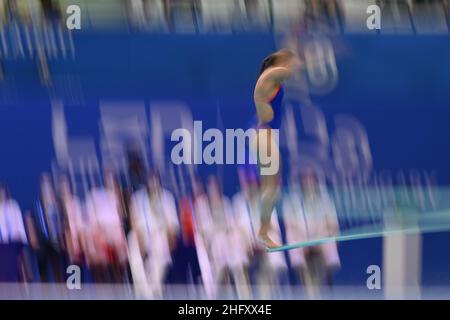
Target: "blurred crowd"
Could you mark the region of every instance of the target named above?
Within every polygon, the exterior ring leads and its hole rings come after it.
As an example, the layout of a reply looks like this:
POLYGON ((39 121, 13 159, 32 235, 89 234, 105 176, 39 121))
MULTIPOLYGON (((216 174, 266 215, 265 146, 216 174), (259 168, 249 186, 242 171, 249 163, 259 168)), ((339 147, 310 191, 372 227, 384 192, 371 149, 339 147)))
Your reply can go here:
POLYGON ((234 0, 228 1, 206 0, 49 0, 0 0, 0 24, 4 25, 16 21, 26 25, 33 24, 40 24, 44 21, 52 20, 63 21, 65 26, 66 8, 70 5, 79 5, 82 11, 82 29, 91 28, 115 27, 156 32, 194 33, 211 32, 227 33, 253 31, 268 31, 289 32, 300 29, 305 32, 329 32, 333 33, 350 32, 368 32, 365 23, 367 16, 366 10, 369 5, 376 4, 382 9, 383 25, 387 32, 431 32, 448 30, 448 20, 449 4, 448 0, 234 0))
MULTIPOLYGON (((257 174, 247 168, 238 168, 239 191, 232 196, 225 196, 218 176, 193 176, 182 193, 169 189, 158 172, 143 170, 146 166, 138 155, 128 158, 130 183, 125 183, 117 172, 107 169, 98 180, 93 182, 86 194, 80 195, 69 176, 43 173, 40 180, 39 196, 27 210, 16 201, 6 185, 0 186, 0 282, 66 283, 67 267, 74 264, 81 267, 82 283, 114 283, 132 286, 137 296, 144 298, 163 298, 168 286, 193 284, 202 288, 207 297, 220 298, 223 286, 234 288, 238 297, 244 299, 255 297, 268 298, 283 286, 301 285, 312 298, 320 295, 320 288, 333 286, 333 276, 341 265, 336 242, 277 252, 266 252, 255 236, 259 226, 260 194, 257 174)), ((392 19, 391 30, 421 31, 419 21, 443 22, 443 30, 448 30, 448 0, 399 0, 395 1, 335 0, 238 0, 234 1, 180 0, 114 0, 104 1, 0 0, 0 25, 35 25, 47 21, 63 21, 67 5, 79 4, 89 27, 122 21, 123 25, 142 30, 166 32, 202 31, 229 32, 259 30, 275 30, 281 25, 308 31, 341 32, 365 28, 366 6, 374 1, 383 8, 383 14, 392 19), (424 16, 415 14, 425 12, 424 16)), ((280 243, 295 243, 338 235, 339 226, 334 202, 312 171, 304 170, 290 181, 272 216, 271 238, 280 243)), ((49 78, 45 57, 40 57, 42 73, 44 78, 49 78)), ((4 43, 2 39, 2 57, 8 57, 4 43)), ((383 28, 389 28, 389 22, 383 19, 383 28)), ((19 35, 16 40, 25 40, 26 36, 19 35)))
MULTIPOLYGON (((107 283, 126 284, 133 287, 138 298, 163 298, 166 286, 174 285, 194 285, 201 288, 208 298, 220 298, 223 286, 234 287, 238 298, 247 299, 257 296, 267 298, 282 286, 303 285, 306 292, 312 296, 320 295, 320 288, 332 285, 333 273, 340 268, 340 260, 335 242, 287 251, 267 252, 254 235, 259 226, 259 181, 255 172, 246 168, 238 168, 239 191, 231 197, 224 196, 218 176, 211 175, 204 179, 195 175, 185 193, 176 195, 163 185, 161 178, 156 171, 147 172, 139 158, 129 159, 129 175, 131 184, 122 184, 115 172, 106 170, 101 180, 94 183, 82 199, 74 193, 69 177, 62 175, 56 178, 47 173, 41 174, 39 196, 32 209, 23 211, 6 186, 0 187, 0 253, 4 262, 0 274, 0 282, 66 283, 66 268, 72 264, 81 267, 81 283, 107 283), (7 268, 16 270, 8 273, 7 268)), ((293 243, 336 235, 340 231, 334 204, 312 171, 303 171, 280 200, 272 217, 272 238, 282 243, 293 243)))
POLYGON ((75 57, 75 46, 72 35, 73 31, 80 32, 118 30, 122 32, 141 32, 161 34, 228 34, 261 32, 296 38, 306 35, 317 34, 359 34, 363 33, 376 34, 449 34, 449 0, 233 0, 227 1, 205 0, 16 0, 0 0, 0 82, 8 77, 5 71, 6 60, 28 59, 37 61, 41 83, 46 86, 51 85, 52 79, 49 64, 51 60, 64 60, 75 57), (382 25, 380 30, 369 30, 365 22, 368 18, 367 7, 375 3, 380 7, 382 25), (66 25, 66 21, 72 14, 66 10, 71 5, 78 5, 80 9, 80 30, 69 30, 66 25))

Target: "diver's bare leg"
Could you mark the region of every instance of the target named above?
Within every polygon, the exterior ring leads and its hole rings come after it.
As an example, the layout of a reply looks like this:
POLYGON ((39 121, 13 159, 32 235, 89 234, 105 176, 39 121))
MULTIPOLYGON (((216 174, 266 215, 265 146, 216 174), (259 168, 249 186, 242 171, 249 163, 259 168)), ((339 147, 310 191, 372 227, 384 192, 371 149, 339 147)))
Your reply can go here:
POLYGON ((269 248, 274 248, 280 246, 270 238, 268 234, 271 228, 271 216, 276 203, 279 197, 278 194, 278 178, 275 176, 271 176, 269 177, 264 177, 264 182, 262 186, 261 195, 260 212, 261 222, 260 229, 258 233, 258 238, 269 248))
MULTIPOLYGON (((261 179, 260 198, 260 228, 258 233, 258 237, 264 244, 268 248, 274 248, 280 246, 270 238, 268 234, 271 228, 271 215, 276 203, 279 198, 279 172, 271 175, 260 175, 261 179)), ((273 141, 272 133, 270 129, 267 131, 258 131, 257 138, 253 141, 252 146, 258 160, 258 163, 261 167, 260 158, 260 151, 265 151, 265 154, 270 153, 272 156, 274 152, 278 153, 277 161, 279 161, 279 151, 277 142, 273 141)))

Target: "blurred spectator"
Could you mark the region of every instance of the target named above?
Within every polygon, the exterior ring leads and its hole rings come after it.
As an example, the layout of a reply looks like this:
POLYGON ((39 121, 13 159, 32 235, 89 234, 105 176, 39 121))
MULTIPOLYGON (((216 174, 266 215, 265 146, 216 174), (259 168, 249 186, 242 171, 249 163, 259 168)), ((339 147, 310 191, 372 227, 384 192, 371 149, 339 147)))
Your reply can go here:
POLYGON ((202 31, 210 32, 229 33, 236 29, 241 30, 245 22, 244 12, 246 7, 238 0, 226 1, 204 0, 200 0, 200 14, 202 26, 202 31))
POLYGON ((14 282, 26 280, 31 277, 31 272, 27 271, 27 257, 24 247, 28 242, 21 211, 18 204, 10 195, 6 187, 4 186, 0 186, 0 258, 2 262, 0 266, 0 282, 14 282))
POLYGON ((54 0, 40 0, 44 16, 47 20, 53 21, 57 21, 60 20, 61 16, 61 10, 59 4, 59 2, 54 0))
POLYGON ((211 212, 208 196, 205 191, 204 185, 200 177, 195 177, 192 182, 193 190, 193 206, 195 221, 195 230, 193 230, 193 234, 195 241, 196 256, 198 260, 198 264, 200 269, 203 286, 208 298, 215 298, 217 293, 217 288, 214 273, 211 255, 211 240, 214 235, 214 224, 211 212))
POLYGON ((198 284, 202 283, 206 285, 210 283, 208 278, 206 277, 208 274, 204 264, 201 263, 207 261, 206 267, 208 267, 209 260, 205 257, 202 244, 202 237, 199 237, 195 219, 194 218, 194 208, 192 205, 192 199, 189 195, 185 195, 180 198, 179 203, 180 226, 181 236, 178 240, 176 256, 174 258, 174 263, 175 269, 173 270, 175 275, 174 280, 177 283, 190 283, 198 284))
POLYGON ((81 204, 77 196, 72 194, 70 183, 67 177, 62 177, 59 186, 60 198, 62 210, 65 216, 65 241, 68 257, 71 264, 75 263, 79 265, 83 262, 83 247, 86 247, 85 240, 86 242, 85 233, 85 224, 84 222, 85 218, 83 214, 81 204))
MULTIPOLYGON (((288 243, 293 244, 307 241, 307 232, 305 222, 304 211, 302 206, 301 191, 298 183, 292 183, 289 187, 288 192, 283 197, 282 205, 283 209, 283 217, 286 228, 286 238, 288 243)), ((297 279, 302 279, 305 272, 305 263, 304 248, 299 247, 288 251, 291 266, 297 279)))
MULTIPOLYGON (((339 227, 336 213, 336 209, 333 202, 325 190, 319 185, 316 174, 311 170, 306 170, 301 174, 300 183, 302 195, 302 202, 306 224, 307 240, 315 240, 335 236, 339 233, 339 227)), ((329 241, 320 245, 304 247, 304 253, 306 266, 303 278, 308 291, 311 297, 316 297, 319 293, 320 286, 325 283, 331 286, 333 272, 340 267, 340 260, 337 249, 337 245, 335 241, 329 241)))
POLYGON ((198 0, 164 0, 165 8, 166 20, 169 24, 170 31, 183 33, 186 32, 192 32, 198 30, 198 23, 197 8, 199 7, 198 0))
POLYGON ((306 11, 305 13, 309 19, 306 20, 309 21, 308 27, 313 32, 321 32, 340 31, 342 13, 341 15, 341 9, 338 2, 335 0, 306 0, 306 11))
POLYGON ((27 237, 21 211, 19 206, 16 200, 12 199, 5 187, 0 186, 0 243, 9 243, 16 242, 26 244, 28 243, 27 237))
POLYGON ((413 18, 414 26, 416 33, 421 34, 421 33, 430 34, 438 33, 439 34, 443 33, 447 34, 449 31, 449 27, 447 17, 446 7, 448 7, 448 0, 414 0, 411 4, 411 9, 413 18))
POLYGON ((244 0, 246 14, 244 18, 244 24, 247 30, 256 31, 263 31, 268 29, 271 22, 271 15, 269 11, 269 1, 265 0, 244 0))
POLYGON ((55 194, 51 177, 48 173, 43 173, 41 178, 40 189, 40 197, 35 210, 31 227, 36 236, 37 242, 34 247, 38 261, 40 277, 42 281, 53 281, 62 282, 64 279, 63 275, 65 263, 63 216, 55 194))
POLYGON ((142 29, 146 27, 147 21, 145 13, 144 5, 144 1, 142 0, 130 0, 128 3, 129 6, 128 9, 130 11, 129 15, 131 16, 131 21, 133 25, 134 26, 142 29))
POLYGON ((86 209, 88 217, 90 238, 88 242, 89 245, 87 254, 88 260, 93 269, 94 276, 97 281, 110 281, 119 282, 125 280, 128 259, 126 238, 124 232, 122 221, 121 205, 116 193, 119 188, 118 183, 114 174, 108 171, 104 175, 105 186, 95 185, 86 198, 86 209))
MULTIPOLYGON (((223 2, 212 0, 131 0, 129 1, 91 1, 83 8, 88 17, 86 24, 92 28, 109 26, 118 27, 127 27, 131 25, 134 29, 155 32, 174 32, 178 33, 209 32, 225 33, 236 32, 264 32, 271 29, 287 31, 297 28, 312 33, 331 33, 343 31, 363 33, 368 31, 365 24, 367 5, 378 4, 389 19, 388 28, 403 32, 410 32, 415 28, 417 33, 430 32, 442 32, 444 19, 448 16, 448 0, 380 0, 376 1, 362 0, 295 0, 291 1, 261 0, 234 0, 223 2), (403 9, 410 6, 413 14, 407 26, 403 9), (400 23, 400 29, 396 29, 400 23)), ((62 9, 69 5, 71 1, 45 0, 5 0, 0 3, 0 15, 5 24, 44 26, 62 24, 63 13, 62 9)))
POLYGON ((5 9, 8 13, 8 18, 9 22, 18 22, 23 25, 28 25, 32 24, 36 25, 40 25, 47 20, 58 19, 60 16, 60 12, 58 6, 54 0, 8 0, 3 4, 5 9))
POLYGON ((383 18, 383 27, 381 32, 386 33, 395 33, 400 32, 407 33, 411 33, 413 29, 411 22, 411 12, 409 4, 407 0, 398 0, 394 1, 380 1, 381 14, 383 18))
POLYGON ((172 248, 174 248, 179 227, 175 200, 171 192, 162 187, 159 177, 155 174, 151 174, 148 179, 146 188, 143 188, 133 194, 131 202, 131 217, 132 229, 136 234, 143 262, 145 275, 144 276, 150 288, 152 297, 161 298, 163 293, 162 286, 165 279, 168 266, 172 263, 172 248))
POLYGON ((2 28, 7 24, 9 5, 8 7, 8 2, 4 0, 1 0, 0 3, 0 24, 2 27, 2 28))
POLYGON ((248 246, 245 235, 240 227, 238 218, 233 213, 230 201, 222 192, 216 177, 211 175, 208 180, 208 193, 212 216, 214 222, 213 233, 210 239, 211 246, 210 249, 216 280, 219 285, 234 283, 237 290, 239 299, 249 299, 249 294, 248 280, 246 272, 246 266, 248 262, 247 250, 248 246))
POLYGON ((127 151, 128 172, 131 182, 131 187, 133 192, 138 190, 145 185, 146 172, 144 162, 137 148, 138 147, 130 147, 127 151))
POLYGON ((167 31, 167 26, 165 12, 165 0, 132 0, 128 2, 132 25, 137 28, 141 30, 145 30, 157 32, 159 31, 162 32, 167 31))
POLYGON ((25 229, 24 222, 20 208, 16 200, 11 197, 6 187, 0 185, 0 256, 2 260, 2 265, 0 268, 0 282, 19 281, 25 281, 33 279, 32 260, 28 247, 28 238, 25 229))

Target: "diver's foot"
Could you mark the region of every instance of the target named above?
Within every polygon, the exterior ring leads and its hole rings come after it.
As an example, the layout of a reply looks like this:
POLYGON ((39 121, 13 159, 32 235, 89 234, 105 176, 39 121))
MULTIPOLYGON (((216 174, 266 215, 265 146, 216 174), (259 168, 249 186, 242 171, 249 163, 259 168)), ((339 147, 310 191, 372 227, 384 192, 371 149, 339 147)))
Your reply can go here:
POLYGON ((266 248, 271 249, 279 247, 280 245, 272 240, 268 235, 263 233, 259 233, 258 238, 258 239, 266 248))

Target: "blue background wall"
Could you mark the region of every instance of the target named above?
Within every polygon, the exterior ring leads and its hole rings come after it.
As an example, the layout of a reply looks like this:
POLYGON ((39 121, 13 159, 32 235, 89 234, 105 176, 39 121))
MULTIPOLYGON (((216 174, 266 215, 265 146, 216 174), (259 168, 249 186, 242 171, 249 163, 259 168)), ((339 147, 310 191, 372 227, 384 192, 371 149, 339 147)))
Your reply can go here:
MULTIPOLYGON (((80 80, 84 102, 82 106, 65 106, 69 134, 99 137, 99 99, 142 99, 149 100, 174 99, 183 101, 191 107, 195 120, 202 120, 209 126, 215 126, 219 109, 224 127, 233 128, 245 126, 253 115, 252 93, 261 60, 276 49, 272 35, 164 35, 76 34, 74 38, 76 51, 75 60, 50 61, 50 69, 54 77, 65 74, 77 75, 80 80)), ((330 94, 312 97, 324 114, 330 127, 335 114, 348 114, 357 118, 364 126, 368 134, 375 170, 388 169, 396 170, 405 169, 436 170, 439 184, 450 185, 450 61, 450 41, 448 36, 423 37, 419 36, 347 36, 331 40, 346 48, 345 53, 336 55, 340 82, 330 94)), ((51 130, 51 113, 49 91, 40 84, 35 61, 14 60, 3 62, 7 81, 0 88, 1 95, 12 91, 8 84, 15 84, 16 100, 13 106, 0 106, 0 180, 7 182, 22 208, 29 208, 37 195, 39 173, 50 168, 54 154, 51 130)), ((365 269, 370 264, 381 264, 382 244, 380 238, 342 243, 341 250, 343 269, 337 276, 337 283, 364 283, 366 278, 365 269)), ((424 235, 423 283, 429 285, 450 284, 450 256, 442 249, 450 239, 449 233, 424 235)), ((231 194, 236 191, 236 179, 233 174, 224 180, 226 193, 231 194)))

